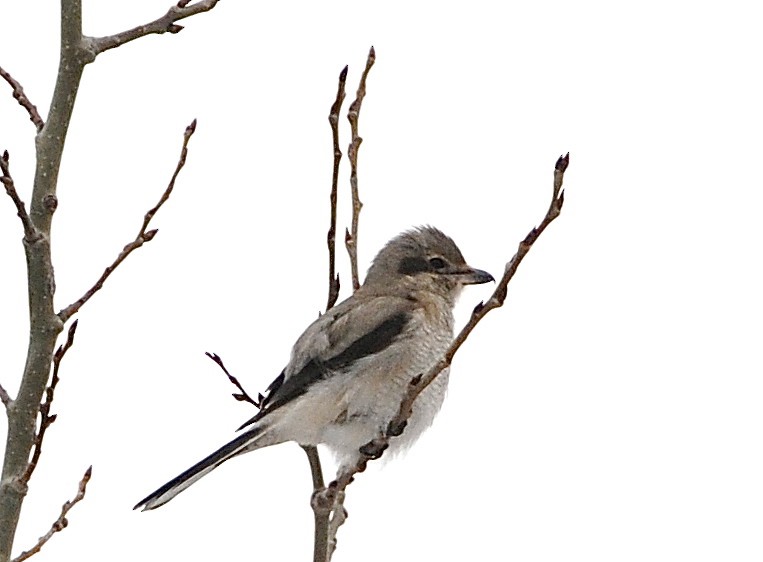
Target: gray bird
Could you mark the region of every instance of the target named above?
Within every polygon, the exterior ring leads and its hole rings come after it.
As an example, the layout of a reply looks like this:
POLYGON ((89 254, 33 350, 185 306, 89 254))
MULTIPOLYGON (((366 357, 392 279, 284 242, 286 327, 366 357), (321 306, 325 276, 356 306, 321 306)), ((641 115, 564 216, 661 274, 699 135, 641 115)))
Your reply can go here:
MULTIPOLYGON (((227 460, 240 454, 287 441, 308 445, 325 444, 334 453, 342 468, 357 463, 360 448, 383 432, 397 412, 412 378, 426 371, 445 353, 453 338, 453 307, 464 285, 485 283, 494 280, 489 273, 469 266, 453 240, 435 228, 427 226, 402 233, 388 242, 375 258, 361 287, 350 297, 321 316, 307 328, 294 345, 289 363, 269 387, 260 412, 240 427, 246 431, 139 502, 135 507, 149 510, 161 506, 227 460)), ((443 402, 448 380, 447 369, 418 396, 404 433, 390 442, 390 453, 409 447, 433 421, 443 402)))

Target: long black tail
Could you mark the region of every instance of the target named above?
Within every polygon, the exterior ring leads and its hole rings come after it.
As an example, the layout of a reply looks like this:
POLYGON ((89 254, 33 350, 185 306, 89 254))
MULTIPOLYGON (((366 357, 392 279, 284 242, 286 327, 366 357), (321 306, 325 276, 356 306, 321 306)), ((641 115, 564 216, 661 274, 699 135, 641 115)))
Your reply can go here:
POLYGON ((154 509, 168 502, 181 492, 229 459, 247 450, 253 450, 257 448, 256 441, 263 434, 263 429, 258 427, 250 430, 237 437, 156 490, 136 504, 133 509, 143 508, 143 511, 154 509))

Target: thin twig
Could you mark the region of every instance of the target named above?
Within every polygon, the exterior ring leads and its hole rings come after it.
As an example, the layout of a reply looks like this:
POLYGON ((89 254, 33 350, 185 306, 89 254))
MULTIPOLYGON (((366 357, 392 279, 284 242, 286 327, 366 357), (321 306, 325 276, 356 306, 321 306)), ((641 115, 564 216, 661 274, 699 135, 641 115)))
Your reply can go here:
POLYGON ((219 0, 201 0, 192 4, 187 0, 180 0, 176 5, 171 7, 165 15, 149 23, 116 34, 91 39, 91 43, 95 56, 107 50, 118 47, 124 44, 147 35, 169 33, 175 34, 181 31, 184 27, 175 23, 175 22, 209 10, 213 9, 219 0))
POLYGON ((32 242, 36 240, 40 237, 40 233, 34 225, 27 211, 24 203, 19 196, 15 188, 14 181, 10 174, 9 167, 9 154, 6 149, 0 157, 0 170, 3 174, 0 178, 5 188, 6 192, 17 208, 17 214, 21 220, 25 235, 26 242, 32 242))
POLYGON ((23 88, 20 83, 11 76, 7 71, 0 67, 0 76, 13 88, 13 96, 29 115, 38 132, 42 130, 44 123, 36 107, 29 99, 26 95, 23 88))
POLYGON ((44 536, 40 537, 38 541, 30 550, 22 552, 21 554, 12 560, 12 562, 21 562, 29 558, 40 551, 43 546, 49 541, 54 534, 61 531, 68 526, 67 514, 73 507, 85 497, 87 484, 91 477, 92 473, 92 465, 85 472, 79 483, 77 493, 73 499, 64 503, 61 509, 60 514, 49 530, 44 536))
POLYGON ((339 277, 335 270, 336 225, 337 221, 337 202, 339 167, 342 155, 339 143, 339 136, 338 125, 341 106, 345 97, 345 86, 348 69, 346 65, 340 73, 336 98, 330 109, 329 121, 332 132, 334 157, 333 164, 332 186, 330 196, 331 211, 330 226, 327 236, 327 241, 329 253, 329 286, 326 310, 332 308, 338 299, 340 287, 339 277))
POLYGON ((442 359, 434 365, 425 373, 412 380, 407 394, 400 406, 398 413, 389 424, 385 433, 362 447, 360 461, 342 473, 327 487, 325 501, 332 501, 334 497, 338 497, 353 480, 354 475, 365 470, 367 462, 380 457, 388 446, 390 438, 401 435, 411 414, 412 405, 420 393, 447 367, 451 364, 453 357, 475 327, 489 311, 502 306, 506 298, 508 285, 522 260, 545 229, 560 214, 564 200, 564 192, 562 188, 563 178, 569 163, 569 153, 558 159, 555 166, 552 198, 545 216, 539 226, 532 229, 520 243, 517 252, 506 265, 504 273, 493 294, 486 303, 479 303, 474 309, 468 322, 454 340, 442 359))
POLYGON ((359 196, 357 173, 357 163, 358 151, 363 139, 358 134, 358 120, 363 100, 366 94, 366 82, 369 72, 375 61, 375 51, 372 46, 368 55, 366 66, 360 80, 356 96, 348 111, 348 117, 351 127, 351 142, 347 151, 351 166, 351 175, 350 180, 353 204, 351 230, 345 230, 345 245, 350 257, 353 290, 357 290, 360 286, 357 255, 358 239, 358 228, 359 216, 362 206, 359 196))
POLYGON ((250 403, 259 409, 260 409, 264 398, 262 394, 258 394, 258 401, 252 398, 243 387, 235 376, 231 375, 225 366, 220 356, 214 353, 206 352, 205 354, 219 366, 227 376, 230 382, 237 387, 240 392, 238 393, 232 393, 232 395, 236 400, 250 403))
POLYGON ((194 119, 184 132, 184 138, 180 155, 175 170, 167 187, 160 198, 157 204, 146 213, 140 229, 135 239, 124 247, 112 264, 105 269, 103 273, 93 286, 79 299, 62 310, 57 314, 62 322, 66 322, 75 313, 98 291, 102 288, 104 283, 119 265, 135 250, 153 239, 159 229, 147 230, 150 221, 170 196, 174 188, 176 180, 186 161, 189 140, 196 130, 196 120, 194 119))
POLYGON ((48 428, 58 419, 56 414, 50 414, 50 410, 54 397, 55 390, 59 381, 58 375, 61 362, 67 351, 72 347, 78 323, 78 318, 70 326, 67 334, 67 338, 64 344, 60 345, 54 353, 53 362, 53 371, 50 384, 46 387, 44 400, 40 405, 40 425, 34 439, 33 451, 32 456, 20 480, 24 486, 28 483, 38 463, 42 450, 42 445, 45 434, 48 428))

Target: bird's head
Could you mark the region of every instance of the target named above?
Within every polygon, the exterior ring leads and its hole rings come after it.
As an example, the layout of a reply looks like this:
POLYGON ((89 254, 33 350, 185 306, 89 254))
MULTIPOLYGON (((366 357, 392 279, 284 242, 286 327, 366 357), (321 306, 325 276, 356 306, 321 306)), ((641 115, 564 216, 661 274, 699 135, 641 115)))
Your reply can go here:
POLYGON ((383 292, 399 287, 404 290, 425 291, 439 295, 454 302, 464 285, 479 284, 494 280, 493 276, 485 271, 471 267, 466 262, 460 250, 452 239, 434 227, 424 226, 404 232, 391 240, 380 250, 368 271, 364 285, 383 292))

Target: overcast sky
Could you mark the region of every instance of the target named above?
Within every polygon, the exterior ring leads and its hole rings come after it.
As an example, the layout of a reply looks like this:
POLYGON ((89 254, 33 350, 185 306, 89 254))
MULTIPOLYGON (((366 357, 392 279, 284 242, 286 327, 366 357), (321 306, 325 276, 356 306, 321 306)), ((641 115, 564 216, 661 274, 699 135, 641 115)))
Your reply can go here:
MULTIPOLYGON (((76 345, 66 357, 53 410, 60 416, 47 437, 17 535, 16 553, 32 545, 49 527, 89 464, 94 467, 86 499, 70 512, 69 527, 50 542, 35 560, 309 560, 313 548, 308 466, 298 446, 289 443, 235 459, 162 508, 146 514, 130 510, 139 499, 225 442, 253 410, 229 397, 232 388, 204 352, 217 352, 252 393, 263 390, 285 365, 292 342, 326 304, 326 245, 332 153, 327 116, 341 68, 349 63, 347 109, 371 44, 378 51, 360 120, 361 270, 388 239, 411 226, 432 223, 454 237, 470 264, 499 275, 518 242, 546 211, 555 159, 569 150, 565 209, 521 265, 504 308, 488 315, 455 359, 448 400, 434 426, 409 454, 386 464, 376 463, 348 489, 349 520, 340 531, 336 562, 467 559, 526 561, 760 561, 763 494, 760 223, 763 98, 760 64, 763 41, 752 2, 523 2, 227 2, 187 21, 181 34, 148 37, 101 55, 84 73, 61 170, 53 237, 58 309, 77 299, 134 235, 175 168, 184 127, 198 118, 188 161, 170 201, 154 219, 159 235, 129 259, 81 313, 76 345)), ((58 60, 58 3, 2 1, 0 60, 46 117, 58 60)), ((25 267, 19 222, 8 198, 0 206, 2 384, 14 394, 25 359, 27 337, 25 267)), ((3 82, 0 86, 0 149, 8 149, 17 189, 28 202, 33 171, 34 128, 3 82)), ((170 6, 158 0, 123 1, 84 2, 85 34, 106 35, 152 20, 170 6)), ((493 289, 488 285, 466 289, 458 313, 459 322, 493 289)), ((340 229, 348 224, 349 184, 345 159, 340 194, 340 229)), ((345 298, 350 287, 346 255, 338 260, 345 298)), ((342 147, 350 141, 344 116, 342 147)))

